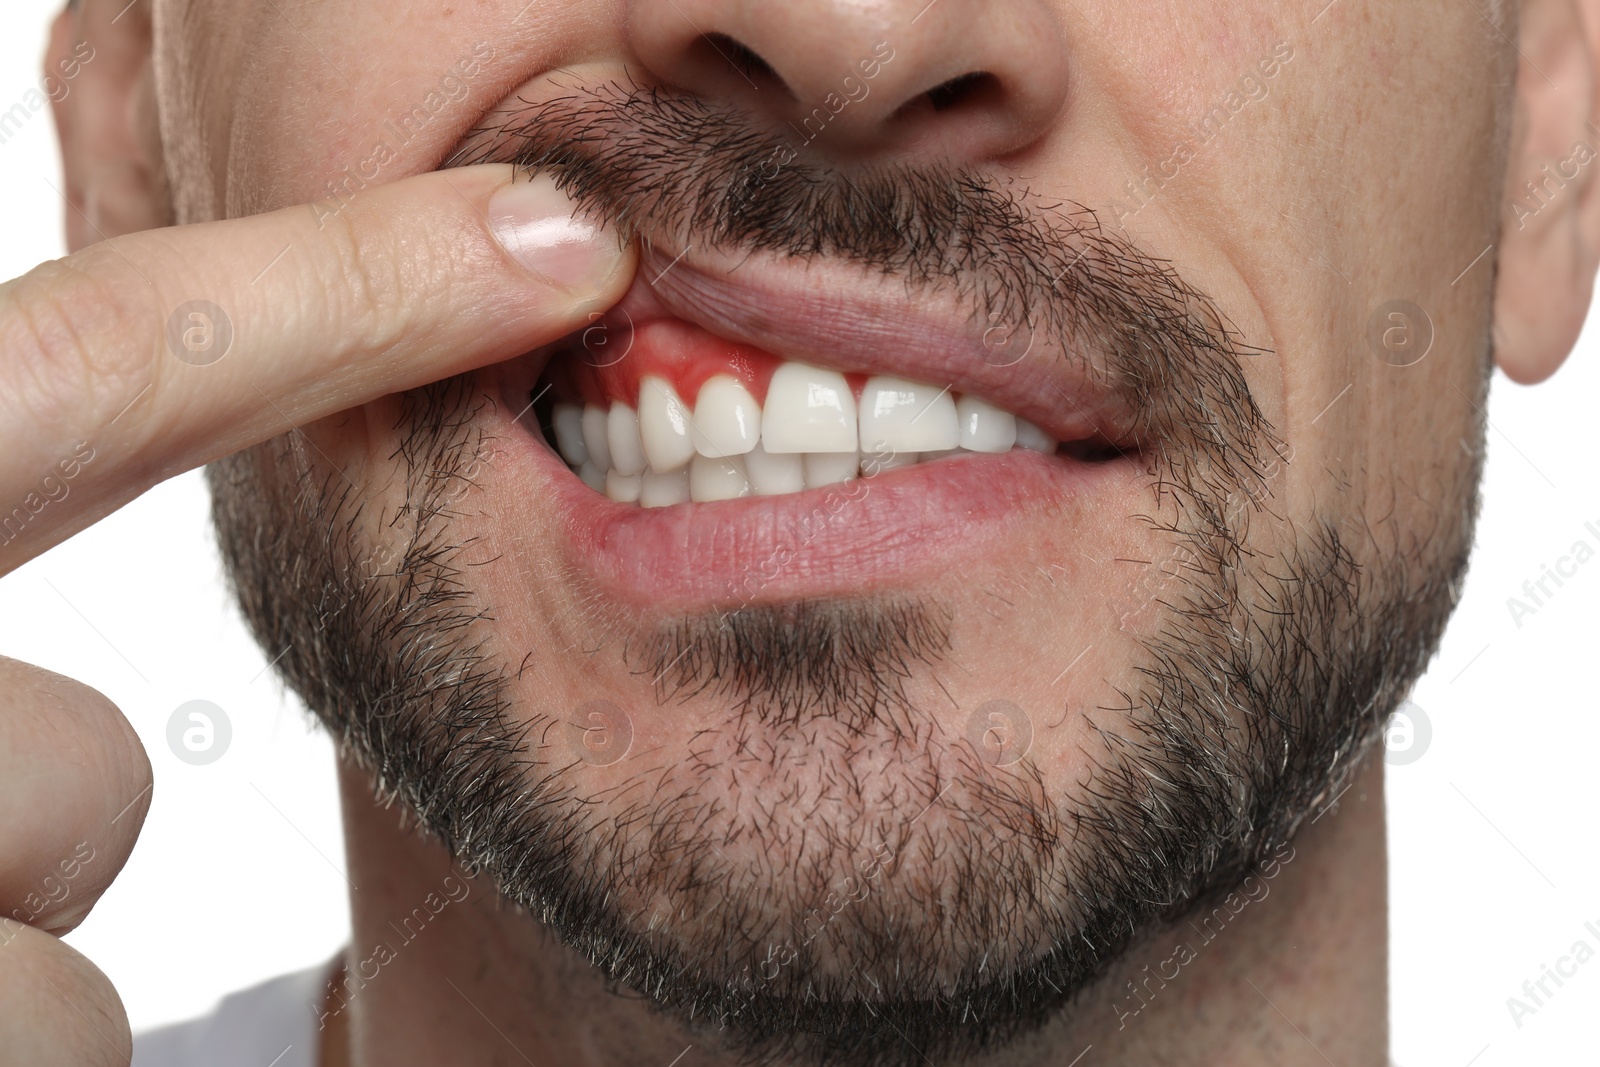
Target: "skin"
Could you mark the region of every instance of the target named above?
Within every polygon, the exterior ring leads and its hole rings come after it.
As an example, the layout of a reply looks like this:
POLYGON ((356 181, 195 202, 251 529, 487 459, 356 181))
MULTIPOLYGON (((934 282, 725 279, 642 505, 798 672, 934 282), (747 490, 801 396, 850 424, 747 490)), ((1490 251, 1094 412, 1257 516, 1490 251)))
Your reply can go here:
MULTIPOLYGON (((703 95, 731 98, 749 88, 718 57, 691 50, 695 27, 717 29, 761 54, 801 101, 822 96, 840 59, 892 38, 898 54, 866 103, 846 112, 829 150, 848 157, 949 155, 1098 209, 1211 296, 1263 356, 1244 367, 1253 394, 1296 456, 1273 484, 1277 520, 1253 525, 1252 546, 1279 550, 1314 513, 1374 528, 1379 546, 1450 516, 1473 444, 1488 352, 1518 382, 1543 380, 1566 358, 1588 306, 1600 242, 1600 202, 1588 167, 1530 220, 1510 213, 1506 193, 1594 133, 1600 4, 1534 0, 1495 15, 1524 58, 1468 4, 1340 2, 1318 15, 1297 4, 1007 4, 910 4, 546 4, 522 13, 520 0, 391 10, 339 1, 285 14, 269 4, 161 1, 133 8, 87 0, 56 22, 47 64, 60 64, 85 39, 97 52, 57 111, 66 163, 71 256, 7 284, 0 299, 5 376, 31 399, 3 430, 7 499, 24 495, 60 440, 90 440, 104 457, 0 559, 10 569, 176 472, 269 439, 284 423, 261 413, 261 393, 380 509, 395 502, 391 436, 397 391, 499 360, 562 335, 619 296, 633 265, 625 253, 593 284, 571 293, 517 267, 484 233, 480 212, 505 171, 426 177, 481 115, 526 80, 561 65, 624 63, 703 95), (403 101, 420 99, 480 40, 506 43, 457 100, 339 214, 331 239, 306 209, 403 101), (208 378, 184 377, 150 340, 199 279, 229 295, 240 348, 208 378), (1129 200, 1124 183, 1171 153, 1183 130, 1280 41, 1294 45, 1294 59, 1144 207, 1129 200), (1428 358, 1402 369, 1375 359, 1365 337, 1372 308, 1398 297, 1427 308, 1436 335, 1428 358), (970 69, 996 73, 1000 88, 969 109, 901 111, 899 105, 970 69), (471 263, 472 290, 424 283, 457 262, 471 263), (308 291, 326 294, 326 315, 282 316, 308 291), (158 372, 138 419, 112 421, 158 372), (251 280, 286 242, 297 248, 253 287, 251 280)), ((1384 1063, 1386 1037, 1382 764, 1368 762, 1337 805, 1300 833, 1271 893, 1122 1029, 1114 983, 1168 956, 1173 931, 1152 931, 1074 1013, 1010 1051, 1007 1063, 1068 1062, 1090 1043, 1100 1063, 1384 1063)), ((121 714, 76 683, 5 661, 11 710, 0 722, 0 811, 35 811, 43 781, 80 783, 49 823, 1 818, 0 885, 6 915, 59 856, 88 839, 108 858, 77 896, 28 919, 0 949, 0 1005, 0 1035, 0 1062, 126 1062, 126 1018, 105 978, 59 941, 126 857, 148 796, 149 765, 121 714), (82 1016, 39 993, 45 975, 82 1016)), ((607 993, 594 970, 479 882, 323 1031, 325 1063, 511 1062, 507 1043, 533 1062, 670 1062, 689 1042, 675 1022, 607 993)), ((1069 590, 1022 599, 997 627, 972 624, 977 594, 1053 560, 1078 559, 1088 531, 1109 558, 1138 555, 1135 524, 1059 529, 1041 520, 961 583, 929 577, 925 587, 967 610, 956 631, 963 673, 914 679, 920 696, 942 681, 963 708, 1001 690, 1041 712, 1060 668, 1093 643, 1071 683, 1084 705, 1134 665, 1110 618, 1062 613, 1136 580, 1104 563, 1073 565, 1069 590)), ((450 856, 375 804, 363 771, 342 769, 352 882, 372 889, 353 899, 353 955, 449 874, 450 856)), ((530 504, 501 501, 526 537, 477 582, 504 622, 506 650, 540 644, 569 588, 536 606, 520 587, 550 559, 555 520, 530 504)), ((1078 769, 1076 722, 1036 737, 1040 769, 1064 782, 1078 769)), ((596 682, 557 662, 523 684, 576 699, 596 682)), ((671 723, 638 724, 654 745, 680 743, 671 723)))

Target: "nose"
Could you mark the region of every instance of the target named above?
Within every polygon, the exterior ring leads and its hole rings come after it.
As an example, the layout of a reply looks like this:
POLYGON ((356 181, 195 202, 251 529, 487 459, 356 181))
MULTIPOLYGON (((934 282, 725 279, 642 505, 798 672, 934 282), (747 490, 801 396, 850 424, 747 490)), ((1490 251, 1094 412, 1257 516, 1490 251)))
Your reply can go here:
POLYGON ((1066 40, 1047 0, 721 0, 632 0, 627 10, 627 31, 633 52, 660 82, 708 99, 761 112, 789 126, 814 149, 841 156, 935 150, 958 162, 990 159, 1020 150, 1047 132, 1066 101, 1069 79, 1066 40))

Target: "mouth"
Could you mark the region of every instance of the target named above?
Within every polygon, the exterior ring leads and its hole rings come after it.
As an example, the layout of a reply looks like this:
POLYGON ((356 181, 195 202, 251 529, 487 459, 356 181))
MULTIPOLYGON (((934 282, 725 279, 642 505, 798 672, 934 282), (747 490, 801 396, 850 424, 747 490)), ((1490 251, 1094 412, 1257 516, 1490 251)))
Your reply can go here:
POLYGON ((615 597, 679 609, 733 608, 763 601, 852 594, 944 576, 961 560, 989 556, 1042 511, 1067 508, 1089 522, 1110 495, 1129 489, 1145 468, 1130 414, 1116 392, 1091 377, 1088 363, 1032 337, 1007 349, 950 303, 834 265, 750 256, 731 266, 712 257, 673 256, 646 245, 634 283, 621 302, 585 329, 492 370, 506 425, 498 435, 527 466, 564 522, 571 564, 615 597))
POLYGON ((683 97, 604 63, 547 72, 524 84, 461 140, 444 165, 502 161, 551 174, 581 211, 612 222, 641 248, 636 278, 620 302, 582 331, 479 375, 501 410, 486 427, 528 475, 506 503, 519 530, 550 527, 550 545, 594 602, 635 601, 672 611, 891 590, 918 592, 972 578, 973 566, 997 569, 1086 557, 1085 545, 1133 547, 1149 531, 1151 508, 1228 485, 1255 491, 1275 440, 1251 393, 1242 357, 1256 354, 1210 297, 1189 285, 1172 264, 1101 226, 1094 210, 1069 194, 1046 200, 1003 170, 904 161, 870 169, 785 149, 789 135, 765 118, 683 97))
POLYGON ((798 493, 966 454, 1003 455, 1017 448, 1053 455, 1061 444, 1036 425, 973 394, 957 394, 950 385, 890 375, 848 372, 781 357, 753 346, 734 343, 676 317, 634 321, 604 325, 606 346, 596 346, 594 329, 567 337, 551 350, 548 366, 530 400, 539 432, 583 483, 614 501, 649 508, 798 493))

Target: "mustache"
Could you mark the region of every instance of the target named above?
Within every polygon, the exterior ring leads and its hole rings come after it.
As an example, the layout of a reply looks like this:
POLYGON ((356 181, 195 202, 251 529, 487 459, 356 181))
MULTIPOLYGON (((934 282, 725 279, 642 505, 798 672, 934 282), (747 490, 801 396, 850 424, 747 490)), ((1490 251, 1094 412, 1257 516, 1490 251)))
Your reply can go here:
POLYGON ((1046 199, 1018 179, 979 168, 910 160, 845 164, 737 109, 660 87, 613 80, 596 86, 575 85, 488 117, 443 165, 504 162, 550 176, 583 212, 614 226, 625 239, 734 253, 837 259, 903 279, 910 290, 953 292, 972 319, 1046 338, 1052 351, 1084 359, 1095 377, 1119 393, 1133 415, 1126 443, 1161 466, 1164 486, 1198 492, 1243 489, 1253 501, 1282 450, 1248 387, 1241 363, 1266 351, 1248 345, 1213 301, 1185 280, 1171 263, 1143 251, 1127 235, 1108 231, 1088 205, 1046 199))

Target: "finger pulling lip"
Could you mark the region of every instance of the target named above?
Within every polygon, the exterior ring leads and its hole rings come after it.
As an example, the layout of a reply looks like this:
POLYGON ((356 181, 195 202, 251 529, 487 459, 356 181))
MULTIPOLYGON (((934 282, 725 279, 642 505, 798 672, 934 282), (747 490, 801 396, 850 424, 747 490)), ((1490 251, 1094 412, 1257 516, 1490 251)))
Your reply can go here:
MULTIPOLYGON (((496 376, 493 435, 505 443, 507 508, 536 507, 555 517, 556 552, 613 599, 659 610, 696 610, 949 581, 955 567, 1038 542, 1041 523, 1087 536, 1109 515, 1128 515, 1144 479, 1133 404, 1100 357, 1042 323, 1063 321, 1058 308, 1021 309, 1011 321, 989 311, 995 302, 968 287, 984 282, 887 270, 858 257, 766 249, 653 226, 651 209, 627 214, 642 247, 636 277, 620 301, 585 329, 486 373, 496 376), (1054 455, 1018 448, 1006 453, 960 455, 795 493, 646 508, 613 500, 583 482, 543 439, 530 400, 553 359, 578 358, 600 367, 626 358, 637 329, 672 319, 775 357, 844 373, 905 379, 972 396, 1032 424, 1063 446, 1054 455)), ((549 78, 528 100, 562 88, 549 78)))
MULTIPOLYGON (((635 279, 621 301, 582 334, 598 365, 618 358, 633 328, 655 319, 679 318, 723 339, 836 371, 887 375, 950 387, 1015 414, 1061 442, 1085 442, 1134 452, 1151 446, 1153 430, 1129 387, 1110 372, 1106 355, 1062 330, 1067 289, 1081 287, 1079 263, 1091 250, 1086 244, 1075 258, 1029 264, 1027 281, 982 269, 982 253, 962 271, 923 264, 916 270, 895 268, 823 242, 807 252, 742 236, 722 241, 693 222, 730 193, 695 185, 692 150, 717 150, 716 131, 695 126, 681 133, 691 144, 636 128, 673 94, 652 89, 642 70, 599 62, 547 71, 523 84, 451 154, 450 163, 516 156, 527 167, 549 167, 564 178, 585 210, 622 213, 643 247, 635 279), (555 139, 548 144, 528 131, 532 116, 555 139), (661 156, 661 167, 622 161, 640 154, 661 156), (701 211, 679 216, 673 203, 692 200, 701 211), (996 298, 995 287, 1011 290, 1016 300, 996 298)), ((731 113, 720 120, 761 142, 761 127, 731 113)), ((1071 257, 1071 226, 1052 234, 1050 251, 1071 257)), ((785 193, 757 185, 744 193, 782 203, 785 193)), ((535 353, 535 360, 572 346, 570 338, 535 353)), ((1002 193, 986 198, 991 214, 1002 193)))
POLYGON ((721 609, 807 597, 860 595, 872 589, 913 587, 947 578, 955 561, 990 558, 1035 536, 1018 532, 1018 523, 1065 520, 1070 528, 1091 528, 1111 501, 1130 503, 1143 469, 1137 449, 1073 449, 1074 443, 1117 442, 1123 415, 1118 396, 1089 378, 1085 364, 1036 339, 1033 349, 1003 358, 959 313, 957 299, 913 300, 902 282, 871 278, 845 263, 744 260, 731 270, 709 257, 645 247, 634 282, 621 301, 583 332, 500 368, 501 415, 510 424, 494 436, 512 443, 513 469, 527 473, 531 498, 550 502, 562 532, 560 548, 578 572, 597 582, 614 599, 658 611, 721 609), (835 370, 916 378, 978 395, 1038 425, 1064 444, 1054 455, 1019 448, 1003 454, 970 454, 795 493, 649 508, 614 501, 580 481, 544 439, 527 400, 557 352, 604 366, 628 359, 633 333, 653 321, 677 318, 722 337, 835 370))

